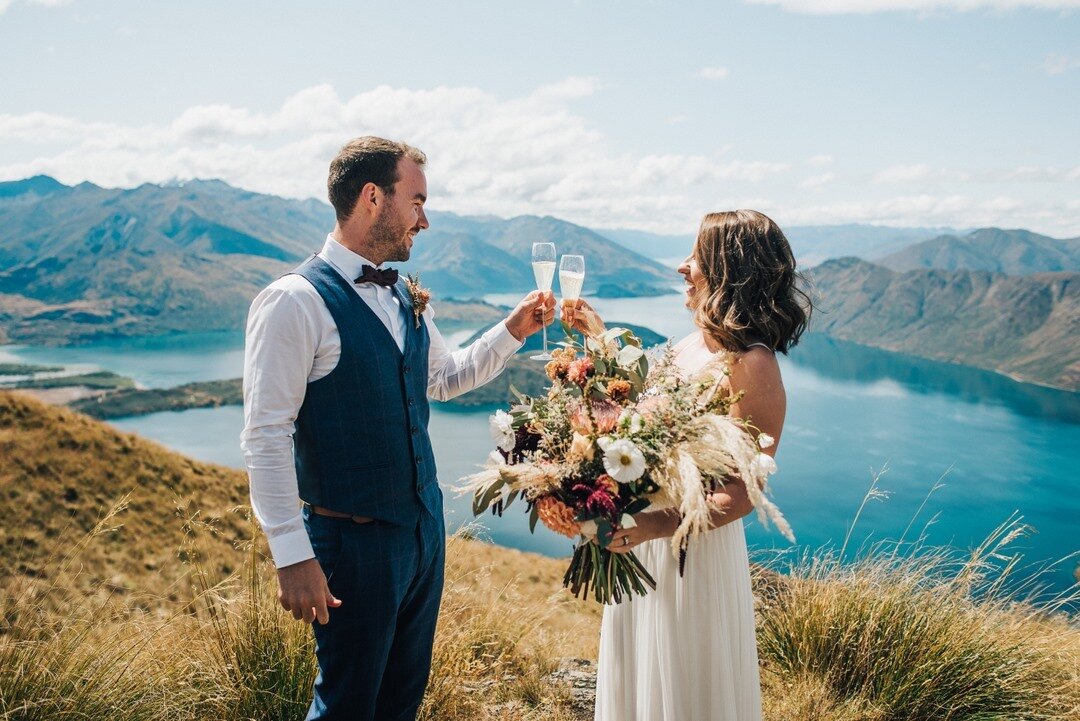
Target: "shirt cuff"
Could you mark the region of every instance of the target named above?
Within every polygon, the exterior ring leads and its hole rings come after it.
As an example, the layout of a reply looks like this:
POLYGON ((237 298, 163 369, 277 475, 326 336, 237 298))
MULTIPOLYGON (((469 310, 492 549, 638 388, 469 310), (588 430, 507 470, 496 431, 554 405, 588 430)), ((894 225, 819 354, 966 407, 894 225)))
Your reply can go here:
POLYGON ((268 543, 276 568, 281 568, 299 563, 315 557, 311 542, 306 530, 302 528, 297 531, 293 531, 280 535, 268 538, 268 543))
POLYGON ((482 337, 485 342, 492 351, 503 361, 505 361, 517 352, 524 344, 525 342, 517 340, 507 328, 505 321, 499 323, 487 331, 482 337))

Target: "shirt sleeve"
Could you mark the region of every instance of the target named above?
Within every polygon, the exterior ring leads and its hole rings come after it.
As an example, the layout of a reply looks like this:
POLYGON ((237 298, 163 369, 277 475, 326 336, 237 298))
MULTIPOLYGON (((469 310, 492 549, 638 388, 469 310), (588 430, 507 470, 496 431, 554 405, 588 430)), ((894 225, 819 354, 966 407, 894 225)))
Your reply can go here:
POLYGON ((241 436, 241 444, 249 476, 251 501, 254 514, 266 534, 276 567, 288 566, 315 557, 303 522, 293 452, 294 423, 306 392, 306 387, 320 339, 318 325, 309 299, 292 289, 272 286, 263 291, 252 303, 246 328, 243 389, 245 426, 241 436))
POLYGON ((433 320, 433 311, 429 305, 423 316, 430 336, 428 395, 434 400, 445 401, 474 389, 490 381, 504 370, 506 363, 523 344, 510 333, 503 321, 494 326, 468 347, 453 352, 449 351, 433 320))

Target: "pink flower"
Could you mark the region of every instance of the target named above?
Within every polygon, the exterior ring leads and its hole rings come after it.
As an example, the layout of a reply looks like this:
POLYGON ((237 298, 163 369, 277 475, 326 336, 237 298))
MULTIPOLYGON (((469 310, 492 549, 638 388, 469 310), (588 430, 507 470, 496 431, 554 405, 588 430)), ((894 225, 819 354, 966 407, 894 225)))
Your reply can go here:
MULTIPOLYGON (((593 399, 591 403, 592 414, 597 426, 595 431, 597 435, 610 433, 614 431, 622 412, 622 407, 608 399, 593 399)), ((571 425, 574 430, 583 435, 589 435, 593 430, 583 400, 571 417, 571 425)))
POLYGON ((580 386, 584 387, 587 381, 595 372, 595 368, 591 358, 587 357, 575 360, 570 363, 567 372, 567 379, 572 382, 580 386))

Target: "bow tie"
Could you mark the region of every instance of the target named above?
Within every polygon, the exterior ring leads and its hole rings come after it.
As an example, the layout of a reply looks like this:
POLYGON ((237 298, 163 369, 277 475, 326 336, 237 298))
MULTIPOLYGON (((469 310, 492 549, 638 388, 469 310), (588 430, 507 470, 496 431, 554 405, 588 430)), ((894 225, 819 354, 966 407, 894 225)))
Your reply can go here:
POLYGON ((362 266, 362 274, 355 279, 354 283, 358 284, 371 282, 384 287, 393 286, 398 281, 399 275, 398 271, 392 268, 382 269, 378 269, 366 264, 362 266))

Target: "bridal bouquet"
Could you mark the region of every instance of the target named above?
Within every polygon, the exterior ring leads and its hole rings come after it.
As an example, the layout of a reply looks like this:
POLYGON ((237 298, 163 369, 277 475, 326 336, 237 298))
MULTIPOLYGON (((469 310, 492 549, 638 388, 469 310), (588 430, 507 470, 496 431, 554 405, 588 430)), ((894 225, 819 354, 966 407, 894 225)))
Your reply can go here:
POLYGON ((615 530, 635 525, 632 515, 648 508, 675 508, 681 519, 670 545, 682 568, 690 538, 710 528, 709 493, 721 487, 726 478, 741 478, 764 524, 771 520, 785 536, 792 539, 790 527, 766 495, 768 475, 777 470, 773 459, 759 450, 770 446, 774 439, 728 413, 734 399, 720 388, 731 358, 724 355, 688 378, 676 367, 670 346, 651 367, 638 339, 629 330, 614 328, 579 345, 572 341, 563 344, 545 368, 551 383, 545 396, 531 398, 512 390, 518 400, 508 411, 498 410, 489 422, 497 448, 482 471, 463 479, 463 492, 473 492, 473 513, 478 515, 489 509, 500 515, 518 498, 525 500, 531 531, 538 520, 556 532, 579 540, 563 582, 575 595, 609 604, 656 587, 653 578, 633 553, 613 553, 606 549, 615 530))

